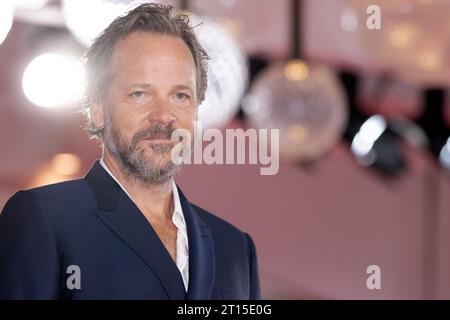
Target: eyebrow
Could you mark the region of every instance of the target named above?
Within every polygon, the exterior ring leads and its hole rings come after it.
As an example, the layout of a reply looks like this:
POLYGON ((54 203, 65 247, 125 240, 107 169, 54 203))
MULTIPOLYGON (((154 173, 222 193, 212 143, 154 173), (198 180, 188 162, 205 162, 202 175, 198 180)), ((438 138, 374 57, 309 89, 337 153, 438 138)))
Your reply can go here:
MULTIPOLYGON (((128 89, 133 88, 140 88, 153 89, 154 87, 153 85, 146 83, 136 83, 129 86, 128 85, 128 89)), ((181 90, 188 90, 192 92, 193 93, 194 91, 192 87, 188 85, 184 84, 178 84, 174 86, 174 89, 181 90)))
POLYGON ((194 91, 192 87, 188 85, 180 84, 178 85, 177 85, 173 88, 180 90, 186 89, 187 90, 191 91, 193 93, 194 91))

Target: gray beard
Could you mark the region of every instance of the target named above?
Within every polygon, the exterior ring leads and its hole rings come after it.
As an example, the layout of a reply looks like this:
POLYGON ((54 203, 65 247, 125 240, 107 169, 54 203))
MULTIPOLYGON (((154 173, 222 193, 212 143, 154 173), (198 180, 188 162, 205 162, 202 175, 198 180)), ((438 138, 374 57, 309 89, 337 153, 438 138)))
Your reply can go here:
MULTIPOLYGON (((123 172, 129 177, 143 184, 158 185, 166 183, 181 169, 182 165, 175 165, 171 159, 166 163, 162 164, 146 155, 146 151, 138 146, 138 143, 141 139, 139 134, 135 134, 130 144, 124 142, 117 127, 113 124, 108 114, 105 115, 105 125, 104 144, 117 160, 123 172)), ((151 146, 153 153, 170 153, 173 146, 164 144, 154 144, 151 146)))

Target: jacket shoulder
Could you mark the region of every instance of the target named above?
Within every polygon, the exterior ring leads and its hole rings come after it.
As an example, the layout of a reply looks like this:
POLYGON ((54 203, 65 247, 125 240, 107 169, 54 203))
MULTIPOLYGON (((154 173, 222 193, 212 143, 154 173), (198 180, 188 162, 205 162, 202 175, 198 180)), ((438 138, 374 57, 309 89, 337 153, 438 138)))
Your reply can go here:
POLYGON ((45 204, 54 203, 64 202, 66 203, 75 200, 86 199, 86 195, 90 190, 89 186, 84 179, 76 179, 47 185, 29 189, 18 191, 25 196, 35 197, 39 200, 45 201, 45 204))
POLYGON ((54 195, 59 195, 81 189, 86 188, 88 185, 82 177, 81 179, 70 180, 51 184, 46 185, 28 189, 22 190, 20 191, 23 192, 33 194, 37 196, 54 195))
POLYGON ((82 205, 94 203, 95 199, 88 185, 84 179, 77 179, 43 186, 29 189, 21 190, 15 193, 6 203, 3 209, 2 214, 9 212, 17 215, 21 212, 30 216, 39 211, 49 219, 54 215, 58 215, 82 205))

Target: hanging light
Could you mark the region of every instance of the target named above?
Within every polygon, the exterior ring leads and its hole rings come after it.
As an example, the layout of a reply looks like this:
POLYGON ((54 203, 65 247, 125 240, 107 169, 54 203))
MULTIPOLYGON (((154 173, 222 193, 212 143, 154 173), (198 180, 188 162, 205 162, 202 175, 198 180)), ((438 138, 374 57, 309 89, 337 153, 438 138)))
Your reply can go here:
POLYGON ((286 159, 292 161, 307 162, 318 159, 331 149, 340 139, 346 124, 347 118, 346 102, 340 84, 332 71, 323 66, 311 65, 299 60, 292 60, 286 63, 280 63, 272 65, 258 76, 249 94, 244 101, 244 111, 248 117, 250 124, 258 128, 280 129, 280 154, 286 159))
POLYGON ((285 63, 276 63, 269 67, 257 76, 249 94, 245 99, 243 108, 251 125, 263 129, 279 129, 280 142, 279 147, 281 156, 289 161, 304 163, 316 160, 332 149, 341 138, 344 129, 347 121, 347 108, 343 90, 338 80, 333 72, 325 66, 310 64, 301 59, 303 55, 302 40, 303 36, 301 19, 303 11, 303 0, 291 0, 291 38, 292 42, 291 55, 292 59, 285 63))
POLYGON ((237 113, 241 99, 247 85, 248 77, 248 72, 246 59, 235 39, 217 24, 209 20, 192 16, 191 18, 194 29, 198 37, 199 41, 210 57, 208 65, 208 85, 206 93, 205 101, 199 106, 198 117, 204 128, 220 127, 228 123, 233 116, 237 113))

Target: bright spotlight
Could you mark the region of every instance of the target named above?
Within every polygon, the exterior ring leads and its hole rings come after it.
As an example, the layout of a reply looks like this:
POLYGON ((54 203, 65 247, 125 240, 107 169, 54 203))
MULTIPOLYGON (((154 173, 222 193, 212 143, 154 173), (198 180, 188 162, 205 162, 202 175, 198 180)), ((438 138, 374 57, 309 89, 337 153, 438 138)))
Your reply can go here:
POLYGON ((16 9, 21 10, 30 10, 43 8, 49 1, 50 0, 11 0, 12 3, 16 9))
POLYGON ((449 137, 446 143, 443 147, 441 151, 439 156, 439 160, 441 164, 445 169, 450 170, 450 139, 449 137))
POLYGON ((366 120, 366 121, 361 127, 359 131, 355 136, 352 142, 351 147, 354 154, 358 157, 363 157, 369 154, 372 149, 374 144, 386 129, 387 125, 386 121, 381 115, 375 115, 366 120))
POLYGON ((9 3, 8 1, 1 1, 0 4, 0 45, 4 41, 10 30, 12 25, 14 12, 12 7, 9 3))
POLYGON ((137 1, 133 0, 63 0, 62 3, 63 14, 68 28, 79 42, 87 47, 91 44, 94 39, 117 17, 124 14, 134 6, 137 1))
POLYGON ((26 97, 34 104, 41 107, 56 107, 69 105, 77 102, 81 99, 84 78, 83 73, 83 69, 80 61, 73 57, 52 53, 45 53, 33 59, 24 71, 22 82, 23 90, 26 97))

